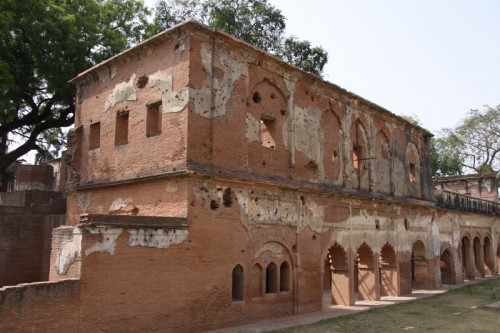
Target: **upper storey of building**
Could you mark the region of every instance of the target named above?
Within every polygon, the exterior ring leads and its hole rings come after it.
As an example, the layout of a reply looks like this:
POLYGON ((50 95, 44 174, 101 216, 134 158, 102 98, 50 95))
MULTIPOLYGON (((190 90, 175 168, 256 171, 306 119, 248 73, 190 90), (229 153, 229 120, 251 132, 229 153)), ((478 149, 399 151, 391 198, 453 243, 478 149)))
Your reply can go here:
POLYGON ((429 144, 431 133, 354 94, 294 67, 252 46, 223 33, 189 21, 166 31, 88 70, 71 81, 77 86, 77 102, 73 151, 73 166, 77 175, 76 180, 80 187, 95 187, 153 177, 161 177, 174 173, 193 172, 227 178, 325 190, 334 190, 426 199, 432 196, 429 144))

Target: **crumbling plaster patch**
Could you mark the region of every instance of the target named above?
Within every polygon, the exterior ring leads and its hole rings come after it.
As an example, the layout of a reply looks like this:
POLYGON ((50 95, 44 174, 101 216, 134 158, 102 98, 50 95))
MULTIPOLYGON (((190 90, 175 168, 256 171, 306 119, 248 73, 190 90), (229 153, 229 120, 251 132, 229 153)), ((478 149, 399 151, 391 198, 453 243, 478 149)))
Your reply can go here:
POLYGON ((79 259, 81 255, 81 249, 82 233, 80 228, 76 227, 73 230, 73 236, 71 240, 64 241, 58 254, 56 259, 55 266, 57 274, 61 275, 65 275, 72 263, 79 259))
MULTIPOLYGON (((212 90, 215 91, 213 105, 212 112, 207 112, 212 106, 207 109, 207 103, 210 103, 212 97, 209 88, 202 88, 206 93, 200 92, 195 89, 191 89, 190 97, 194 102, 194 112, 207 118, 223 117, 226 113, 226 104, 229 100, 231 96, 236 83, 242 75, 248 78, 248 66, 245 60, 239 60, 234 57, 227 50, 217 50, 217 59, 220 64, 217 68, 221 70, 222 75, 215 75, 212 70, 212 65, 214 61, 212 53, 212 47, 206 43, 202 43, 200 54, 202 63, 207 73, 209 74, 207 80, 211 80, 212 84, 212 90)), ((211 87, 207 81, 204 87, 211 87)))
POLYGON ((266 260, 281 259, 289 257, 287 249, 281 244, 276 242, 268 242, 261 245, 255 253, 254 259, 266 260))
POLYGON ((129 101, 133 101, 137 100, 137 95, 136 91, 134 87, 134 83, 136 78, 135 72, 131 77, 128 82, 122 82, 118 84, 114 87, 113 91, 106 101, 105 106, 105 111, 112 107, 118 103, 126 100, 129 101))
POLYGON ((172 76, 167 73, 163 72, 158 72, 151 75, 149 79, 149 85, 152 87, 158 86, 162 94, 162 105, 164 113, 173 113, 182 111, 188 103, 189 99, 189 88, 184 88, 178 91, 173 92, 173 81, 172 76))
POLYGON ((116 198, 112 203, 108 211, 110 213, 114 213, 120 211, 121 211, 127 208, 127 206, 133 202, 133 199, 131 198, 116 198))
POLYGON ((252 114, 248 113, 246 115, 246 138, 248 142, 258 141, 259 139, 259 135, 260 127, 259 122, 252 114))
POLYGON ((119 237, 123 230, 122 228, 115 228, 101 227, 92 227, 86 228, 86 231, 92 234, 101 234, 102 240, 96 242, 90 247, 85 250, 85 255, 88 256, 95 252, 106 252, 110 254, 110 255, 114 255, 118 237, 119 237))
POLYGON ((188 237, 188 231, 183 229, 177 229, 171 230, 155 228, 156 229, 148 228, 143 229, 127 229, 129 234, 128 245, 132 247, 135 246, 140 246, 154 248, 165 249, 174 244, 179 244, 185 241, 188 237))

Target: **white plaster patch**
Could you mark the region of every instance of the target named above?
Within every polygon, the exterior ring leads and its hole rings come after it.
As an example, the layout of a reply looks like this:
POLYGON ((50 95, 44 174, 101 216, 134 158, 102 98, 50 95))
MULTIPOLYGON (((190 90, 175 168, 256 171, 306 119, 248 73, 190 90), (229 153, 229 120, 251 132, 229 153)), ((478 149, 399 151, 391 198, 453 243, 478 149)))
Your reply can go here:
POLYGON ((163 249, 167 248, 171 245, 175 244, 179 244, 185 241, 188 237, 188 231, 183 229, 181 230, 176 229, 172 230, 160 229, 144 228, 146 229, 128 229, 129 236, 128 243, 129 246, 139 246, 163 249))
POLYGON ((111 94, 106 101, 105 106, 105 111, 112 107, 116 104, 122 101, 133 101, 137 100, 137 96, 136 91, 134 87, 134 83, 136 78, 135 72, 131 77, 128 82, 123 82, 116 85, 111 94))
MULTIPOLYGON (((300 151, 313 161, 317 163, 320 168, 320 174, 324 176, 323 163, 322 165, 323 158, 324 136, 321 127, 321 111, 313 108, 307 108, 303 109, 296 106, 294 109, 294 145, 296 150, 300 151)), ((288 129, 284 128, 285 132, 288 129)))
POLYGON ((114 255, 116 244, 117 238, 119 237, 123 230, 122 228, 114 228, 97 227, 93 228, 87 228, 86 230, 92 234, 100 234, 102 237, 102 241, 95 242, 93 245, 85 250, 85 255, 88 256, 95 252, 107 252, 111 255, 114 255))
POLYGON ((70 240, 64 241, 58 254, 56 258, 55 267, 57 274, 61 275, 65 275, 72 263, 79 259, 81 254, 81 248, 82 234, 79 228, 75 227, 73 230, 73 238, 70 240))
POLYGON ((175 182, 169 181, 165 181, 165 191, 169 193, 173 193, 177 192, 178 188, 177 184, 175 182))
POLYGON ((173 83, 172 76, 162 72, 158 72, 151 75, 149 79, 149 84, 151 87, 158 86, 162 94, 162 104, 164 113, 175 112, 179 112, 183 110, 188 103, 189 99, 189 88, 184 88, 178 91, 174 92, 173 89, 173 83))
POLYGON ((248 142, 258 141, 259 139, 259 135, 260 127, 259 122, 254 116, 247 112, 246 117, 246 137, 248 142))
POLYGON ((299 213, 297 201, 296 197, 286 197, 271 193, 264 192, 264 191, 254 194, 250 194, 245 191, 235 191, 235 193, 240 210, 241 220, 246 224, 269 224, 292 225, 296 225, 298 219, 299 213))
POLYGON ((440 256, 441 244, 441 242, 439 236, 440 235, 439 226, 437 222, 433 219, 430 224, 430 238, 432 241, 432 247, 431 252, 430 250, 432 256, 440 256))
POLYGON ((212 73, 212 61, 213 63, 211 48, 208 44, 202 44, 200 54, 203 66, 209 74, 207 80, 212 80, 213 87, 212 88, 215 93, 212 114, 207 106, 211 106, 210 85, 206 82, 205 87, 201 89, 209 92, 195 92, 191 88, 190 96, 195 102, 194 112, 200 115, 208 118, 213 117, 223 117, 226 113, 226 104, 230 98, 235 85, 239 78, 243 75, 248 77, 248 67, 245 60, 239 60, 234 57, 228 52, 224 50, 219 50, 218 59, 222 66, 219 68, 223 70, 223 75, 219 77, 214 77, 214 73, 212 73))
POLYGON ((322 227, 324 219, 324 205, 320 205, 314 202, 310 201, 305 205, 304 204, 302 214, 302 219, 298 229, 301 230, 308 226, 314 231, 319 233, 322 232, 322 227))
POLYGON ((116 198, 118 199, 115 199, 108 210, 110 213, 120 211, 125 209, 129 204, 133 202, 133 199, 129 198, 124 198, 126 199, 120 198, 116 198))

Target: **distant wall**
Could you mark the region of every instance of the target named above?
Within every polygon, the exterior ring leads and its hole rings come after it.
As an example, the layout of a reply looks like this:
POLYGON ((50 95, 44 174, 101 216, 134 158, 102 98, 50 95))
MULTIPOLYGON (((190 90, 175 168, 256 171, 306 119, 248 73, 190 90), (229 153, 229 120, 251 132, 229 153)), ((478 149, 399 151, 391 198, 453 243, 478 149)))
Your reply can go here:
POLYGON ((56 333, 61 332, 78 332, 80 280, 66 280, 57 282, 46 282, 12 287, 0 288, 0 332, 18 333, 31 331, 56 333))
POLYGON ((31 282, 47 280, 49 275, 50 249, 52 229, 65 223, 65 214, 50 214, 49 205, 41 205, 36 208, 28 209, 24 207, 0 206, 0 286, 12 285, 31 282))

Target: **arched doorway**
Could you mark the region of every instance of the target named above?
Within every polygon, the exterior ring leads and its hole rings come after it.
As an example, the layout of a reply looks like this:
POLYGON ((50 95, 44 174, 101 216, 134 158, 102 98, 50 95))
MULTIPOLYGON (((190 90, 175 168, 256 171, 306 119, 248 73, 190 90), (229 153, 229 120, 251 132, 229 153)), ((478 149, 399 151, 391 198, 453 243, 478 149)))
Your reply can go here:
POLYGON ((493 250, 490 239, 487 235, 484 239, 483 249, 484 257, 484 267, 485 275, 493 275, 494 273, 494 259, 493 250))
POLYGON ((397 266, 396 255, 394 250, 392 246, 387 242, 382 249, 380 255, 380 291, 381 295, 388 296, 398 296, 398 271, 397 266))
POLYGON ((450 249, 451 248, 447 247, 442 252, 440 256, 440 261, 441 283, 444 284, 455 284, 455 281, 453 273, 453 261, 450 249))
POLYGON ((427 289, 429 285, 428 282, 429 277, 428 268, 428 261, 426 257, 426 251, 425 246, 422 241, 418 240, 413 244, 412 253, 412 287, 420 289, 427 289))
POLYGON ((483 253, 483 249, 481 243, 480 238, 476 236, 474 239, 474 260, 475 276, 479 276, 484 277, 484 266, 483 253))
POLYGON ((471 250, 471 246, 469 238, 465 235, 462 239, 461 246, 461 250, 462 270, 462 274, 464 279, 474 279, 474 272, 472 262, 471 250))
POLYGON ((378 285, 376 277, 375 268, 375 259, 374 254, 370 247, 364 242, 358 249, 357 253, 358 257, 357 269, 358 285, 358 299, 363 300, 368 300, 373 301, 379 299, 378 285))
POLYGON ((337 243, 336 243, 328 249, 324 269, 325 273, 324 278, 324 289, 330 291, 330 303, 337 305, 354 305, 354 300, 353 300, 350 292, 349 277, 349 266, 346 251, 337 243))

